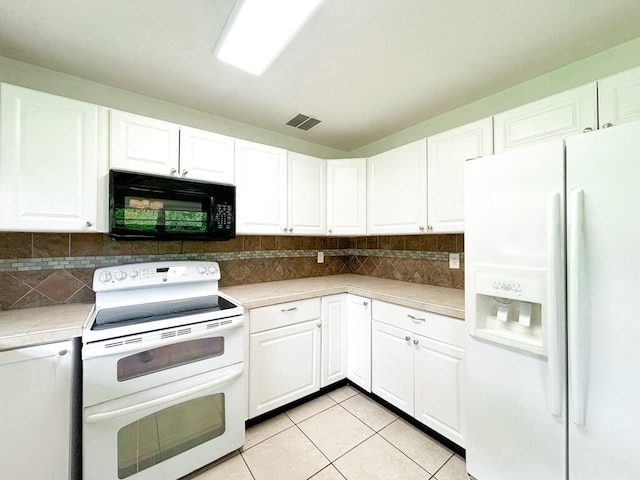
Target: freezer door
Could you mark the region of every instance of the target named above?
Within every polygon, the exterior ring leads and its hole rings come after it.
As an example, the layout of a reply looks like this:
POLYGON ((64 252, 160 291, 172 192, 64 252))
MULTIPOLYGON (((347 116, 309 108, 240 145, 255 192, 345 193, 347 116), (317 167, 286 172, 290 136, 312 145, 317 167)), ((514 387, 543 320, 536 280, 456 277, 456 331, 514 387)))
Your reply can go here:
POLYGON ((570 138, 567 142, 568 239, 569 389, 569 476, 570 480, 637 479, 640 471, 640 444, 638 437, 640 430, 640 310, 638 306, 640 295, 640 123, 632 123, 570 138))
POLYGON ((566 364, 564 356, 564 277, 563 262, 564 240, 564 145, 561 141, 468 161, 465 167, 465 204, 466 322, 469 328, 467 347, 467 410, 466 455, 468 473, 478 480, 566 480, 566 364), (534 348, 526 348, 527 339, 531 341, 534 348), (519 300, 519 292, 526 294, 519 300))

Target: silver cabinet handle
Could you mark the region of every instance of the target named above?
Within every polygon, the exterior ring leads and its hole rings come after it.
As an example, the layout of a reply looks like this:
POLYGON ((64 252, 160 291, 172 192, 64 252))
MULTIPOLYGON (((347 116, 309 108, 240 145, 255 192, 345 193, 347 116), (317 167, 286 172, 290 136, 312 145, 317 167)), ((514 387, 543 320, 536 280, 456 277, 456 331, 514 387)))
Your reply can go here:
POLYGON ((182 172, 182 175, 185 176, 188 174, 188 170, 184 169, 182 172))
POLYGON ((281 313, 292 312, 297 310, 297 307, 290 307, 292 308, 285 309, 281 309, 281 313))
POLYGON ((66 356, 68 352, 68 350, 66 349, 64 349, 58 352, 59 357, 60 356, 66 356))
POLYGON ((419 226, 419 230, 422 231, 424 231, 424 226, 419 226))
POLYGON ((428 225, 427 228, 428 231, 432 231, 433 230, 433 226, 432 225, 428 225))
POLYGON ((427 319, 423 318, 416 317, 410 314, 407 314, 408 318, 409 318, 415 322, 425 322, 426 320, 427 319))
POLYGON ((177 169, 173 168, 171 168, 170 173, 172 175, 174 175, 177 171, 177 169))
POLYGON ((294 230, 291 228, 289 228, 288 231, 291 232, 294 230))
POLYGON ((419 340, 415 339, 414 338, 413 343, 414 345, 418 345, 419 344, 419 340))
POLYGON ((283 229, 284 234, 285 233, 287 232, 287 228, 285 226, 283 229))
POLYGON ((411 337, 409 336, 405 336, 405 339, 408 343, 411 339, 411 337))
POLYGON ((87 228, 88 227, 92 227, 93 226, 92 222, 88 221, 87 220, 85 224, 87 228))
POLYGON ((365 301, 363 302, 363 306, 366 306, 364 307, 368 306, 369 302, 365 301))
POLYGON ((317 328, 321 328, 321 323, 318 323, 317 326, 317 328))
POLYGON ((608 122, 603 124, 602 128, 609 128, 613 126, 613 124, 608 122))
POLYGON ((332 229, 328 229, 328 233, 331 234, 333 230, 332 229))
POLYGON ((587 127, 583 129, 583 133, 587 133, 593 131, 593 128, 591 127, 587 127))

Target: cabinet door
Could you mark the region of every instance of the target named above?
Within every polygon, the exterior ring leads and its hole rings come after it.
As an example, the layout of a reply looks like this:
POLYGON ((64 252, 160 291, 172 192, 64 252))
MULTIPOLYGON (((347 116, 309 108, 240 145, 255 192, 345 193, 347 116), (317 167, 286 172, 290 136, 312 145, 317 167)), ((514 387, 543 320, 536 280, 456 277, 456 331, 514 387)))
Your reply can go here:
POLYGON ((321 387, 325 387, 347 377, 347 330, 348 312, 347 293, 328 296, 322 298, 322 356, 321 379, 321 387))
POLYGON ((426 139, 418 141, 377 155, 368 159, 367 170, 367 233, 372 235, 387 234, 409 234, 426 233, 427 219, 427 178, 426 139))
POLYGON ((372 321, 372 392, 408 414, 414 415, 414 351, 412 342, 413 338, 409 332, 374 321, 372 321))
POLYGON ((171 123, 138 115, 115 110, 111 110, 110 117, 110 168, 114 169, 169 176, 170 175, 178 175, 179 161, 179 126, 171 123))
POLYGON ((70 471, 71 414, 72 404, 71 394, 73 355, 72 341, 18 349, 0 353, 0 388, 3 393, 0 399, 0 423, 2 430, 0 437, 0 470, 4 479, 41 479, 68 480, 70 471))
POLYGON ((602 80, 598 81, 598 90, 599 128, 605 128, 610 126, 633 121, 640 119, 640 67, 638 67, 606 78, 602 80))
POLYGON ((320 390, 320 320, 313 321, 302 323, 250 335, 249 410, 250 419, 320 390))
POLYGON ((325 235, 326 231, 326 160, 290 152, 288 152, 288 232, 297 235, 325 235))
POLYGON ((582 133, 586 129, 596 130, 597 126, 596 87, 594 82, 513 109, 494 116, 494 152, 499 153, 503 151, 557 139, 563 139, 572 135, 582 133))
POLYGON ((463 427, 464 423, 465 387, 465 379, 464 350, 460 348, 423 337, 414 335, 415 379, 415 418, 464 448, 463 427))
POLYGON ((350 381, 359 386, 368 392, 371 392, 371 299, 349 294, 347 297, 348 306, 347 337, 347 376, 350 381))
POLYGON ((10 85, 1 84, 0 139, 0 229, 24 231, 52 231, 73 232, 96 231, 97 209, 97 182, 98 107, 78 101, 10 85))
POLYGON ((355 159, 345 159, 327 160, 327 234, 332 235, 342 235, 349 236, 366 234, 366 158, 357 158, 355 159))
POLYGON ((188 127, 180 127, 180 163, 179 172, 181 177, 217 183, 234 184, 234 138, 188 127))
POLYGON ((427 163, 428 167, 428 231, 435 233, 455 233, 464 231, 464 166, 465 160, 482 156, 491 155, 493 148, 492 119, 488 118, 429 137, 427 141, 428 147, 427 163))
POLYGON ((236 234, 282 234, 288 232, 287 225, 287 151, 282 149, 244 141, 236 140, 235 145, 236 201, 236 234))

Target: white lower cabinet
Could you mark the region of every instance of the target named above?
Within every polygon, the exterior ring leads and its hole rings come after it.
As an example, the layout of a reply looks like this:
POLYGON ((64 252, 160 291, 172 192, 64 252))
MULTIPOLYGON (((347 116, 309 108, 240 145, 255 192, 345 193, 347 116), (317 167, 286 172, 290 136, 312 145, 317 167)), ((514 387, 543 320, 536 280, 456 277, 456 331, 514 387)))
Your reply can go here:
POLYGON ((465 379, 464 322, 447 317, 374 300, 372 316, 372 392, 464 448, 465 394, 465 379))
POLYGON ((366 391, 371 393, 371 300, 367 298, 355 295, 347 294, 347 314, 348 318, 347 325, 347 378, 353 383, 357 385, 366 391))
POLYGON ((347 377, 347 337, 348 311, 347 294, 337 294, 328 296, 322 297, 322 336, 321 387, 323 388, 347 377))
POLYGON ((315 298, 252 309, 249 313, 250 324, 249 353, 249 418, 253 418, 320 390, 321 336, 321 317, 320 298, 315 298))
POLYGON ((75 350, 72 340, 56 343, 0 352, 0 427, 0 477, 8 479, 39 480, 45 479, 68 480, 71 472, 72 378, 75 350))

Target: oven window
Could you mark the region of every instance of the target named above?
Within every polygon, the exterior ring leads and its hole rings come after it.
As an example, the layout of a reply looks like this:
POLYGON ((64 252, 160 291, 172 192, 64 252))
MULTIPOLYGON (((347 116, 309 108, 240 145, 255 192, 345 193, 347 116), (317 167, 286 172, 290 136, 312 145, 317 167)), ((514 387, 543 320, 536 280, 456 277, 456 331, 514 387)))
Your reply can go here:
POLYGON ((120 359, 117 363, 117 381, 124 381, 163 370, 214 357, 224 355, 224 336, 192 340, 151 349, 120 359))
POLYGON ((114 215, 114 226, 130 231, 154 233, 159 230, 167 233, 207 233, 207 211, 200 202, 170 199, 165 198, 161 199, 142 197, 124 196, 124 207, 116 207, 114 215))
POLYGON ((123 479, 164 461, 222 435, 225 431, 225 393, 218 393, 183 402, 142 418, 121 428, 118 432, 118 478, 123 479))

